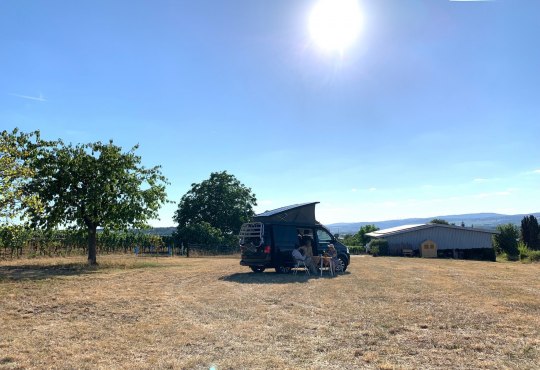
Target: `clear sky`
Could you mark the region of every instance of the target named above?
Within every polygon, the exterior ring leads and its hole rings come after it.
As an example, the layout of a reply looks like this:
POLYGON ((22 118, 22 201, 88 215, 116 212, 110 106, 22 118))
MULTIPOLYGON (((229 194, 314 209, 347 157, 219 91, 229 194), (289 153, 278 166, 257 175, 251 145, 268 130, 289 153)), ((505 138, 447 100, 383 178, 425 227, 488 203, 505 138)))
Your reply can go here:
MULTIPOLYGON (((145 165, 161 164, 170 182, 168 197, 177 202, 193 182, 203 181, 213 171, 227 170, 253 189, 259 200, 258 211, 306 201, 321 201, 317 211, 320 222, 365 221, 476 212, 524 213, 540 211, 540 0, 457 1, 439 0, 359 0, 363 20, 360 34, 352 45, 339 53, 320 49, 309 34, 308 19, 315 2, 311 0, 72 1, 2 0, 0 4, 0 129, 42 130, 42 136, 76 142, 112 139, 126 148, 138 143, 145 165)), ((166 205, 153 225, 170 226, 176 205, 166 205)))

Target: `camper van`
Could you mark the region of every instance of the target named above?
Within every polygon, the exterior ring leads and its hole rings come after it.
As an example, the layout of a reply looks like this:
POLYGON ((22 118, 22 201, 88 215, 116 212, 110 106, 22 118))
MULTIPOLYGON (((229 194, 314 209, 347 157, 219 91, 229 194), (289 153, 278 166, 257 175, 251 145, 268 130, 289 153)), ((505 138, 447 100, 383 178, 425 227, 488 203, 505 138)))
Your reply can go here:
POLYGON ((253 272, 262 272, 268 268, 274 268, 279 273, 288 273, 294 265, 292 251, 298 246, 300 237, 310 236, 313 241, 313 255, 325 254, 329 244, 333 244, 337 250, 339 262, 343 271, 345 271, 350 261, 350 256, 348 248, 337 240, 328 229, 315 220, 315 205, 320 202, 313 202, 288 206, 258 214, 248 223, 243 224, 240 231, 241 265, 250 267, 253 272))

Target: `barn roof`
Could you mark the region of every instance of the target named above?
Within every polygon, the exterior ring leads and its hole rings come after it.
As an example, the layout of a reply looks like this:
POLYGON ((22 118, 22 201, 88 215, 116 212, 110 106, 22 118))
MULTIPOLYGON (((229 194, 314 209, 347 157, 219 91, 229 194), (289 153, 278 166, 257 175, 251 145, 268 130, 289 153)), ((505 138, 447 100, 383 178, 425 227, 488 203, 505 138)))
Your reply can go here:
POLYGON ((285 223, 317 223, 315 216, 315 205, 320 202, 311 202, 309 203, 297 204, 266 211, 255 216, 253 221, 259 221, 285 223))
POLYGON ((404 225, 396 227, 379 230, 365 234, 368 236, 376 238, 383 238, 390 235, 394 235, 399 234, 412 232, 417 230, 433 228, 446 228, 453 229, 461 231, 470 232, 479 232, 492 234, 496 234, 499 232, 490 230, 476 228, 464 227, 453 225, 449 225, 430 223, 425 224, 420 224, 404 225))

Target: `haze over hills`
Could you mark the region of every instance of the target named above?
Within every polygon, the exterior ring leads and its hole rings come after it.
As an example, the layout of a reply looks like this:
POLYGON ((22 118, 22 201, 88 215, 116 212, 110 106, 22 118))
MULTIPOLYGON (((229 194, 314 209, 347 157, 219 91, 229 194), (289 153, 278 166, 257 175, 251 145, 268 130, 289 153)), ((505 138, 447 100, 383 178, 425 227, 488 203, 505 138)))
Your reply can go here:
POLYGON ((479 213, 455 215, 436 216, 424 218, 414 218, 391 220, 364 222, 342 223, 336 223, 325 225, 333 232, 343 234, 355 233, 359 230, 361 226, 368 224, 373 224, 379 228, 382 229, 411 224, 416 224, 427 223, 436 218, 445 220, 460 226, 463 221, 466 227, 475 227, 489 229, 495 229, 497 225, 511 223, 519 226, 523 217, 531 214, 538 218, 540 217, 540 212, 535 212, 537 213, 509 215, 493 213, 479 213))
MULTIPOLYGON (((412 218, 391 220, 344 223, 335 223, 326 225, 333 233, 348 234, 357 232, 361 226, 368 224, 373 224, 379 228, 382 229, 411 224, 416 224, 427 223, 436 218, 445 220, 460 226, 463 221, 466 227, 475 227, 487 229, 495 229, 497 225, 511 223, 519 226, 524 216, 533 215, 540 220, 540 212, 534 213, 509 215, 493 213, 479 213, 455 215, 436 216, 424 218, 412 218)), ((162 235, 162 236, 171 235, 176 229, 176 227, 156 227, 140 231, 144 233, 162 235)))

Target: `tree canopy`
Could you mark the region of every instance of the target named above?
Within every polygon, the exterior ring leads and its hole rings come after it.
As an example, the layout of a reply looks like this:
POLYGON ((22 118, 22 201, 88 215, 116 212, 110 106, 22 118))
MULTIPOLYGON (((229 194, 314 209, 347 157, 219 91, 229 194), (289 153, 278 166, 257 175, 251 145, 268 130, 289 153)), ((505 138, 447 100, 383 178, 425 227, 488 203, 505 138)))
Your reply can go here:
MULTIPOLYGON (((193 183, 190 190, 181 198, 178 208, 174 216, 174 221, 178 223, 177 231, 180 238, 183 238, 185 242, 197 243, 199 238, 195 238, 192 230, 210 230, 210 234, 216 236, 215 229, 219 230, 224 236, 237 234, 242 224, 248 221, 254 214, 253 208, 256 204, 256 197, 252 190, 244 185, 233 175, 225 171, 211 173, 210 177, 200 183, 193 183), (205 226, 193 226, 201 223, 205 226)), ((210 240, 214 237, 209 237, 204 240, 210 240)))
POLYGON ((518 246, 519 230, 517 226, 513 224, 512 223, 497 226, 497 231, 500 232, 493 237, 495 247, 499 253, 503 252, 507 254, 510 258, 516 258, 519 254, 518 246))
POLYGON ((33 170, 28 164, 27 159, 36 154, 36 150, 40 147, 41 140, 39 131, 35 131, 30 133, 22 133, 16 127, 13 131, 9 132, 5 130, 1 132, 0 137, 0 218, 7 218, 11 219, 20 215, 25 203, 31 203, 36 198, 32 195, 25 198, 23 192, 23 185, 30 180, 34 174, 33 170))
POLYGON ((23 187, 23 193, 28 196, 36 195, 40 201, 34 204, 27 204, 25 210, 27 216, 33 226, 48 229, 61 225, 71 227, 87 228, 88 234, 88 259, 90 264, 96 264, 96 228, 101 227, 108 229, 125 229, 129 227, 144 227, 148 219, 157 217, 157 211, 166 200, 165 185, 167 181, 162 174, 159 166, 148 168, 141 165, 141 158, 135 154, 137 146, 126 152, 122 152, 122 148, 110 142, 105 144, 100 142, 86 144, 68 145, 58 141, 41 149, 26 160, 33 172, 32 178, 23 187))
POLYGON ((523 218, 521 222, 521 236, 522 240, 527 247, 532 250, 540 250, 540 229, 538 221, 534 215, 530 215, 523 218))
POLYGON ((368 233, 379 230, 379 228, 374 225, 363 225, 355 235, 349 235, 344 238, 344 243, 351 246, 365 246, 371 239, 370 237, 365 235, 368 233))

